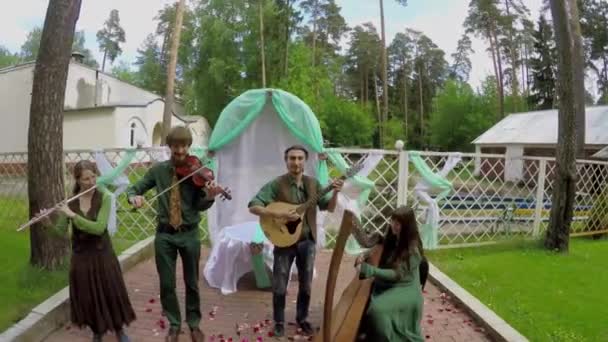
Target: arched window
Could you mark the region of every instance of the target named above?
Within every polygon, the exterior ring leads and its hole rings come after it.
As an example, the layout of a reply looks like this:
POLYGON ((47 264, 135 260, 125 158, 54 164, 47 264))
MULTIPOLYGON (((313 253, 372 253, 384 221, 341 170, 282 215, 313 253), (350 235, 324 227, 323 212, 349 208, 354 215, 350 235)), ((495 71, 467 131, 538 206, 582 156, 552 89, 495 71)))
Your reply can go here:
POLYGON ((135 133, 136 125, 134 121, 130 126, 130 146, 133 147, 135 143, 135 133))

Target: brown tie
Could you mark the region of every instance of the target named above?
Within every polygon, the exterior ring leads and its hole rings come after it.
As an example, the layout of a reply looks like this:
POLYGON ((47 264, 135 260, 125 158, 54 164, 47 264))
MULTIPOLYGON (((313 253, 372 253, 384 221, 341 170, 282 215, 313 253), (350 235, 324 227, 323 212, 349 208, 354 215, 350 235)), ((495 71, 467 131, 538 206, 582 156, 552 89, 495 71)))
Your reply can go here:
POLYGON ((177 176, 174 172, 173 176, 173 180, 172 185, 173 187, 170 192, 170 225, 174 228, 178 230, 182 223, 181 206, 181 201, 180 196, 179 185, 176 185, 177 181, 177 176))

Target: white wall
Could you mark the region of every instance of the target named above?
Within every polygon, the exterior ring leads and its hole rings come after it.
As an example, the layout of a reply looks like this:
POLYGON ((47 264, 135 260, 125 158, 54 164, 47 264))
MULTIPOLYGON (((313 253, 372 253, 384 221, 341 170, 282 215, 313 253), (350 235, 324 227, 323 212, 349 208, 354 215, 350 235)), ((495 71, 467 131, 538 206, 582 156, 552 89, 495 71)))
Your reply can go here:
POLYGON ((205 119, 203 117, 197 121, 189 124, 189 127, 193 133, 193 145, 202 146, 208 146, 208 141, 211 134, 211 130, 209 125, 205 119))
MULTIPOLYGON (((146 107, 116 107, 115 116, 109 115, 114 108, 97 109, 91 111, 67 111, 65 118, 64 135, 65 148, 87 148, 93 145, 106 148, 130 146, 130 125, 137 117, 144 125, 137 125, 137 139, 144 140, 144 146, 153 146, 153 132, 155 125, 162 122, 164 103, 157 95, 123 82, 103 73, 98 73, 99 81, 96 89, 96 71, 77 63, 70 63, 66 87, 65 104, 67 109, 94 107, 96 102, 98 106, 113 104, 141 104, 152 102, 146 107), (87 132, 92 132, 94 139, 82 139, 87 132), (74 122, 82 115, 82 124, 74 122)), ((31 63, 15 68, 8 69, 0 73, 0 152, 27 152, 27 144, 33 73, 35 65, 31 63)), ((206 145, 210 130, 205 120, 202 119, 191 125, 196 133, 194 137, 194 145, 206 145)), ((173 116, 172 125, 183 125, 186 123, 173 116)), ((178 104, 175 110, 181 115, 184 107, 178 104)))
POLYGON ((21 67, 8 72, 0 73, 0 152, 27 152, 28 128, 34 65, 33 64, 21 67))
MULTIPOLYGON (((136 128, 136 137, 135 142, 137 145, 138 138, 142 142, 144 147, 148 147, 157 145, 158 141, 154 142, 154 131, 155 127, 162 127, 164 104, 162 101, 154 101, 146 107, 121 107, 116 109, 115 123, 116 139, 116 147, 130 147, 130 138, 131 124, 135 122, 136 128)), ((193 145, 202 146, 206 146, 209 133, 208 125, 203 117, 202 118, 196 122, 188 125, 193 133, 193 145)), ((171 122, 173 127, 187 125, 187 124, 174 115, 171 122)))
POLYGON ((65 103, 66 107, 73 108, 78 108, 91 107, 110 104, 126 103, 131 104, 142 104, 153 100, 160 97, 157 95, 121 81, 111 76, 100 72, 96 75, 96 71, 80 64, 76 63, 71 63, 69 69, 65 103))
POLYGON ((63 142, 65 150, 72 149, 97 149, 113 147, 118 147, 115 143, 115 132, 113 123, 114 111, 111 107, 81 111, 69 111, 64 114, 64 137, 63 142))
POLYGON ((151 146, 151 132, 149 132, 149 127, 145 118, 146 116, 146 107, 121 107, 117 109, 116 107, 114 120, 115 142, 114 140, 115 147, 124 148, 132 147, 130 143, 131 129, 131 124, 135 122, 135 132, 134 143, 142 142, 144 147, 151 146))
POLYGON ((524 146, 522 145, 508 144, 510 145, 506 145, 505 162, 505 181, 515 182, 519 181, 523 179, 523 168, 524 162, 522 158, 524 150, 524 146))

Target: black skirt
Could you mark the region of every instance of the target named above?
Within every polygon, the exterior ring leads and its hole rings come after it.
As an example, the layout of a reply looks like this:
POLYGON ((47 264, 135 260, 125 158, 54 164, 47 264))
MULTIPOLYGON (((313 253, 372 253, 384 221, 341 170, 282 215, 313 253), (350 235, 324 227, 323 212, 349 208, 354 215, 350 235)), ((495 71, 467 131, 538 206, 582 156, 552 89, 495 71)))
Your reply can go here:
POLYGON ((103 334, 109 331, 118 331, 136 319, 126 288, 118 259, 115 255, 106 232, 101 238, 105 240, 101 248, 94 248, 77 252, 72 254, 69 279, 70 293, 71 321, 79 327, 88 326, 94 333, 103 334))

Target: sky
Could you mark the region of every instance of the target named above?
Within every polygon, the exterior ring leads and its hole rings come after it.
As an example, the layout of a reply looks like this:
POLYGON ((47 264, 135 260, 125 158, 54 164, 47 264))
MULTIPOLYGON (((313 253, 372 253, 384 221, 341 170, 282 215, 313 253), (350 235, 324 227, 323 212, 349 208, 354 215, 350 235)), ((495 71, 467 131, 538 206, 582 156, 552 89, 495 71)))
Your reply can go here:
MULTIPOLYGON (((447 60, 451 62, 451 54, 455 51, 458 40, 464 32, 462 25, 467 14, 469 0, 408 0, 408 4, 405 8, 393 0, 384 0, 387 45, 397 32, 404 32, 406 27, 421 31, 445 51, 447 60)), ((102 26, 112 9, 118 9, 122 25, 126 33, 126 42, 123 46, 123 53, 114 64, 121 60, 133 63, 139 48, 147 35, 155 30, 156 24, 154 17, 164 5, 172 3, 176 0, 83 0, 80 17, 77 23, 77 30, 85 30, 86 45, 94 54, 101 65, 102 57, 96 41, 96 33, 102 26)), ((29 31, 36 26, 42 26, 49 0, 20 0, 11 4, 11 10, 0 11, 0 43, 14 53, 19 50, 29 31)), ((348 25, 352 27, 370 21, 380 30, 379 0, 336 0, 348 25)), ((491 60, 486 51, 486 43, 477 38, 472 38, 475 52, 471 57, 473 67, 469 82, 477 88, 486 75, 493 73, 491 60)), ((542 0, 522 0, 531 11, 532 18, 536 23, 542 0)))

